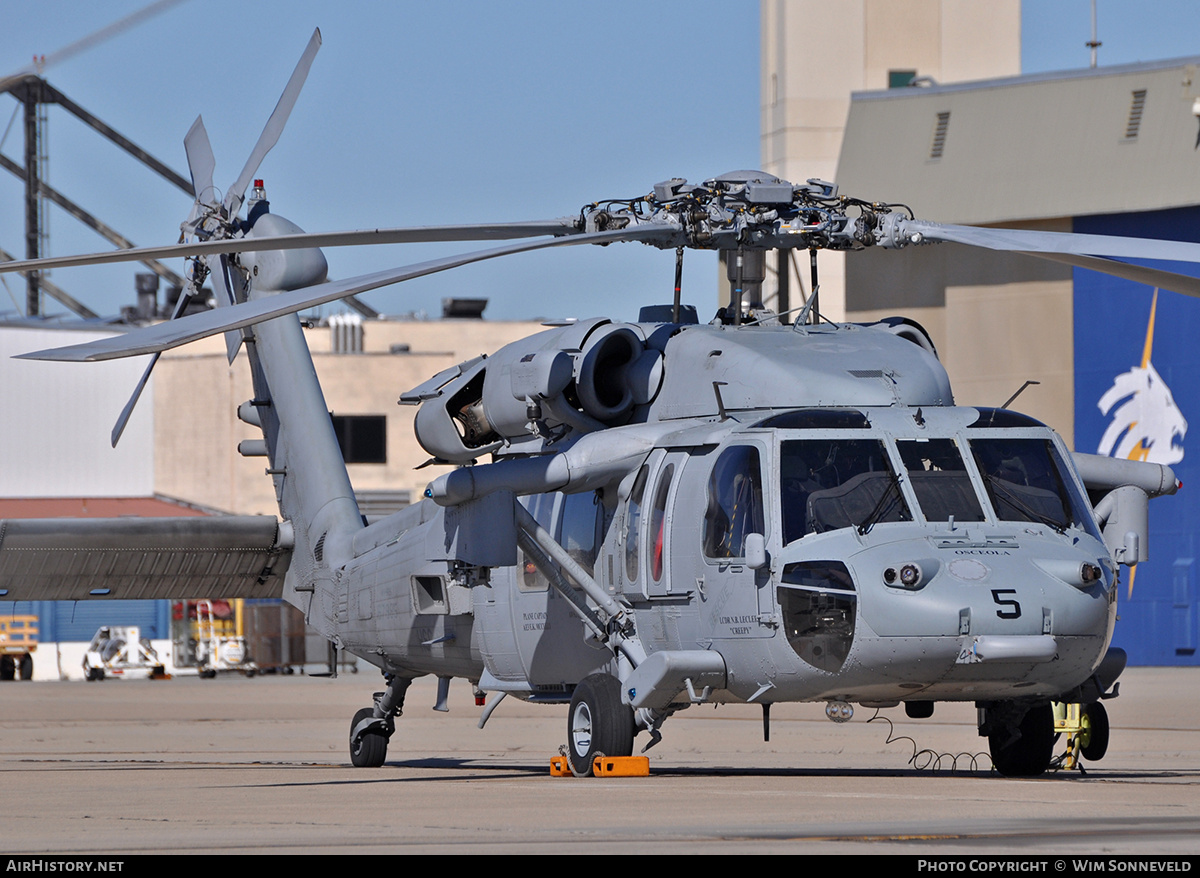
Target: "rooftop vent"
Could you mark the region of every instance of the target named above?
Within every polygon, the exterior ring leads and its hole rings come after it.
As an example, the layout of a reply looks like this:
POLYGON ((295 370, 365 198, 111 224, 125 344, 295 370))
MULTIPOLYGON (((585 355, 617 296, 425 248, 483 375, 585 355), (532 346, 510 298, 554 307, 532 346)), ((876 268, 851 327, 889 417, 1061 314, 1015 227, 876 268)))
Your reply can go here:
POLYGON ((950 112, 946 111, 937 113, 937 120, 930 155, 930 159, 940 159, 943 154, 946 137, 950 116, 950 112))
POLYGON ((362 353, 364 332, 361 316, 357 314, 343 313, 332 315, 329 319, 328 324, 331 331, 331 348, 334 353, 343 354, 362 353))
POLYGON ((443 314, 444 319, 458 318, 475 319, 481 319, 489 299, 484 298, 446 298, 442 300, 443 314))
POLYGON ((1125 134, 1125 140, 1137 139, 1144 108, 1147 91, 1142 89, 1132 91, 1132 99, 1125 134))

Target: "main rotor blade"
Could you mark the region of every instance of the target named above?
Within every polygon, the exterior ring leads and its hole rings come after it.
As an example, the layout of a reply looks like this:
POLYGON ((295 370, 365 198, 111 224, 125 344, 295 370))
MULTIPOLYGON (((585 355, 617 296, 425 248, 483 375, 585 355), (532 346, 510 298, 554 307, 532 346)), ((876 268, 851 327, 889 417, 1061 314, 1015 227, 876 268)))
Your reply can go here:
POLYGON ((950 225, 914 220, 904 222, 905 233, 918 232, 930 241, 952 242, 995 250, 1017 252, 1172 290, 1186 295, 1200 297, 1200 279, 1172 271, 1121 261, 1128 259, 1200 263, 1200 243, 1118 236, 950 225))
POLYGON ((246 190, 264 157, 277 142, 298 97, 322 41, 320 31, 316 29, 265 126, 240 175, 226 194, 224 201, 228 216, 233 217, 239 210, 246 190))
POLYGON ((638 240, 652 242, 654 238, 679 231, 674 226, 648 225, 633 228, 521 243, 434 260, 339 281, 326 283, 252 300, 229 308, 216 309, 88 343, 22 354, 18 358, 77 362, 105 360, 161 352, 205 337, 240 328, 370 290, 473 263, 513 254, 560 246, 582 244, 601 244, 638 240))
POLYGON ((1200 278, 1106 258, 1080 256, 1039 252, 1028 252, 1030 256, 1096 271, 1150 286, 1159 287, 1186 295, 1200 298, 1200 278))
POLYGON ((134 12, 54 52, 43 56, 39 63, 27 65, 0 80, 0 89, 8 79, 17 79, 29 73, 41 75, 47 68, 67 60, 75 55, 103 42, 183 1, 181 0, 160 0, 134 12))
POLYGON ((1200 243, 1144 238, 1016 229, 996 228, 943 224, 918 220, 908 220, 903 224, 906 232, 919 232, 930 240, 949 241, 993 249, 1034 253, 1051 253, 1113 258, 1126 258, 1171 261, 1200 262, 1200 243))
POLYGON ((0 273, 136 261, 240 252, 383 244, 502 240, 532 237, 574 235, 578 234, 573 217, 554 220, 508 223, 435 226, 361 230, 227 239, 152 247, 134 248, 97 253, 0 263, 0 273))

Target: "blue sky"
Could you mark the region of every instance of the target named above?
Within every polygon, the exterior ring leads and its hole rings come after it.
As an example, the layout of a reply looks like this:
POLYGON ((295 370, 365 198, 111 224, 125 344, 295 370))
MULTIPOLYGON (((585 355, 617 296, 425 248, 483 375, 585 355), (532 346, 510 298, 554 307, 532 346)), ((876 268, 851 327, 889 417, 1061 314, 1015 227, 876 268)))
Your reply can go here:
MULTIPOLYGON (((182 139, 197 114, 203 115, 217 158, 217 184, 225 187, 237 174, 315 25, 325 41, 287 130, 260 170, 274 209, 309 230, 547 218, 571 214, 591 200, 642 195, 657 181, 679 175, 695 180, 758 164, 758 4, 749 0, 610 0, 598 5, 545 0, 320 3, 311 0, 187 0, 137 27, 47 69, 46 77, 62 91, 186 176, 182 139)), ((639 303, 670 300, 674 255, 634 244, 523 255, 413 282, 366 297, 381 311, 438 313, 444 295, 488 296, 490 319, 602 314, 633 319, 639 303)), ((190 200, 65 113, 50 110, 50 182, 140 245, 173 241, 190 200)), ((143 1, 0 0, 0 74, 27 65, 33 53, 49 54, 147 4, 143 1)), ((1099 1, 1101 65, 1200 54, 1196 3, 1099 1)), ((1025 73, 1087 66, 1090 19, 1089 0, 1047 0, 1023 4, 1023 64, 1025 73)), ((56 271, 52 279, 95 309, 111 313, 133 300, 132 268, 56 271)), ((332 276, 342 278, 463 248, 412 246, 328 251, 332 276)), ((21 186, 5 173, 0 181, 0 248, 23 254, 21 186)), ((62 254, 108 248, 96 235, 55 209, 50 217, 51 253, 62 254)), ((696 253, 688 256, 684 285, 711 299, 716 257, 696 253)), ((0 97, 0 149, 20 160, 20 117, 6 134, 16 103, 0 97)), ((23 300, 23 282, 0 286, 0 312, 23 300)))

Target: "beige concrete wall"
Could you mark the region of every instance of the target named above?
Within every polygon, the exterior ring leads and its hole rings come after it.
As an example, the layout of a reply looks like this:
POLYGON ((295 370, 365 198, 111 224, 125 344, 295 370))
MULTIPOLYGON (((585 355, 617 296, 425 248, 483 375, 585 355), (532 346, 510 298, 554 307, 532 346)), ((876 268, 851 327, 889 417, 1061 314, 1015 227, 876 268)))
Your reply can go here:
POLYGON ((262 513, 275 511, 270 482, 263 474, 266 462, 240 458, 236 450, 239 440, 262 437, 258 430, 236 420, 236 405, 252 397, 248 365, 242 353, 231 367, 226 360, 223 346, 201 342, 162 356, 154 373, 155 493, 225 512, 262 513), (245 495, 254 492, 256 481, 264 481, 269 502, 256 502, 245 495))
MULTIPOLYGON (((926 327, 950 376, 957 405, 1000 406, 1029 379, 1041 384, 1027 388, 1011 407, 1039 419, 1060 433, 1069 445, 1073 445, 1073 294, 1070 280, 946 288, 944 307, 906 308, 902 313, 926 327)), ((856 311, 848 316, 857 322, 895 315, 896 310, 856 311)))
POLYGON ((1049 424, 1071 445, 1073 441, 1073 382, 1072 283, 1066 282, 947 288, 946 297, 947 368, 957 375, 956 397, 962 404, 1000 406, 1029 379, 1041 384, 1027 388, 1011 406, 1049 424))
MULTIPOLYGON (((543 329, 539 324, 525 322, 457 321, 365 322, 363 354, 334 354, 327 326, 305 330, 328 408, 336 415, 384 415, 387 419, 387 464, 352 464, 347 468, 355 491, 408 490, 414 499, 445 467, 415 468, 429 457, 413 438, 412 422, 417 408, 397 405, 399 395, 448 367, 543 329), (409 353, 389 354, 395 344, 409 344, 409 353)), ((208 339, 165 354, 155 372, 155 493, 227 512, 249 514, 277 512, 271 478, 265 474, 266 458, 242 458, 236 451, 239 440, 261 438, 261 431, 236 419, 237 405, 253 397, 249 371, 244 352, 229 366, 221 339, 208 339)))
MULTIPOLYGON (((850 302, 890 302, 886 307, 857 308, 849 312, 848 319, 859 321, 903 314, 926 327, 949 374, 958 405, 1000 406, 1029 379, 1041 383, 1026 389, 1011 406, 1046 423, 1073 445, 1074 411, 1073 282, 1070 267, 1017 254, 1001 254, 955 245, 937 245, 896 251, 870 250, 853 256, 857 261, 851 274, 850 302)), ((1070 218, 1059 218, 1021 224, 1026 228, 1063 232, 1073 230, 1070 218)))
MULTIPOLYGON (((916 70, 918 74, 946 82, 1015 75, 1020 72, 1020 0, 849 0, 761 0, 761 169, 796 183, 814 177, 835 181, 852 91, 887 88, 889 70, 916 70)), ((822 312, 832 320, 843 319, 845 312, 844 258, 841 254, 825 253, 820 258, 822 312)), ((870 192, 847 192, 870 200, 884 197, 870 192)), ((772 291, 777 283, 770 273, 763 289, 772 291)))
POLYGON ((919 76, 929 76, 942 83, 1016 75, 1020 72, 1020 0, 997 0, 988 4, 967 0, 795 0, 761 0, 762 169, 797 182, 813 176, 834 179, 851 92, 887 88, 890 70, 916 70, 919 76))

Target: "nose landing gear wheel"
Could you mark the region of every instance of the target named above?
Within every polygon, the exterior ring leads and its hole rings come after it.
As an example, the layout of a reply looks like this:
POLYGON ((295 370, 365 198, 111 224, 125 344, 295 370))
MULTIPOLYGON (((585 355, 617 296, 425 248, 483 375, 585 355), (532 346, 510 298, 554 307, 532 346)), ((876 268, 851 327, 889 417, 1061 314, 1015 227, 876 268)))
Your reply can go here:
POLYGON ((999 773, 1008 777, 1030 777, 1042 774, 1049 766, 1052 758, 1055 735, 1053 709, 1047 701, 1030 707, 1016 727, 1006 723, 997 725, 989 734, 989 749, 994 766, 999 773))
POLYGON ((572 771, 576 776, 584 777, 592 775, 594 757, 600 754, 608 756, 631 756, 636 729, 632 708, 620 702, 620 683, 615 678, 605 674, 593 674, 581 681, 575 688, 568 715, 568 757, 572 771))
POLYGON ((352 765, 356 767, 378 767, 384 764, 386 757, 388 742, 388 737, 376 731, 368 731, 363 733, 355 740, 354 731, 361 722, 374 716, 374 710, 370 708, 364 708, 357 711, 352 720, 350 738, 350 753, 352 765))

